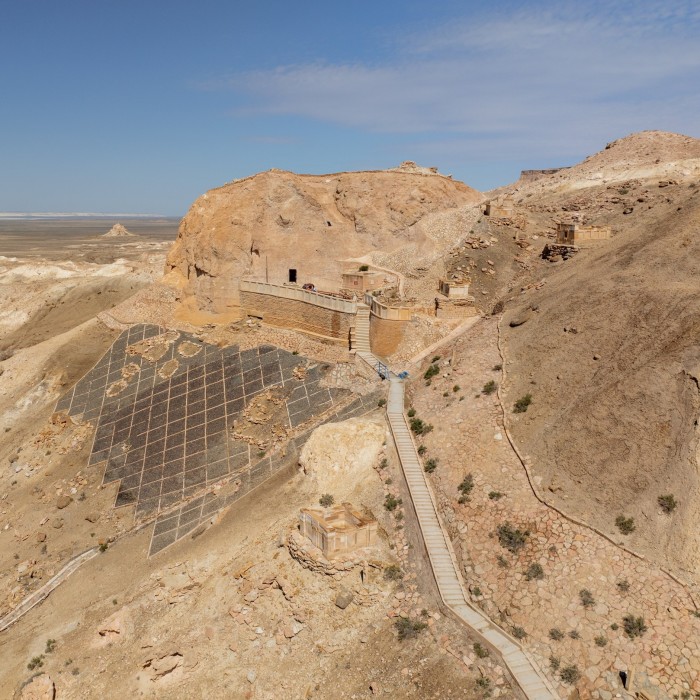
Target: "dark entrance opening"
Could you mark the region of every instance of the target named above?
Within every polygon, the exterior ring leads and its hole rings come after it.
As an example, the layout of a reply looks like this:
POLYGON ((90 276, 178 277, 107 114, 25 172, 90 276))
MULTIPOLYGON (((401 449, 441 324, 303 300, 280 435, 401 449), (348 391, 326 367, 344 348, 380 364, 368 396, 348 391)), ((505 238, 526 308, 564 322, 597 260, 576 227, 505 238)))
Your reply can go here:
POLYGON ((619 676, 625 689, 628 689, 628 676, 627 672, 623 671, 619 671, 619 676))
POLYGON ((297 270, 295 269, 289 269, 289 282, 292 283, 296 283, 297 281, 297 270))

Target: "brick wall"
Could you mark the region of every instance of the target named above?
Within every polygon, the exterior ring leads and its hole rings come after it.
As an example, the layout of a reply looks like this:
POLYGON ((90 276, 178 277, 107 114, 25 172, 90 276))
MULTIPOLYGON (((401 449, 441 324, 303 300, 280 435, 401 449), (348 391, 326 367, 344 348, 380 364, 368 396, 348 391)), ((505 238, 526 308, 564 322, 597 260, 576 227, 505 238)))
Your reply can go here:
POLYGON ((371 314, 370 319, 370 346, 373 353, 381 357, 386 357, 392 355, 398 348, 404 336, 405 330, 410 322, 406 320, 399 321, 382 319, 371 314))
POLYGON ((354 325, 355 319, 354 315, 331 309, 325 308, 294 299, 286 299, 275 296, 240 290, 241 308, 245 314, 262 318, 263 322, 270 325, 306 332, 337 340, 339 344, 349 344, 349 337, 350 327, 354 325))

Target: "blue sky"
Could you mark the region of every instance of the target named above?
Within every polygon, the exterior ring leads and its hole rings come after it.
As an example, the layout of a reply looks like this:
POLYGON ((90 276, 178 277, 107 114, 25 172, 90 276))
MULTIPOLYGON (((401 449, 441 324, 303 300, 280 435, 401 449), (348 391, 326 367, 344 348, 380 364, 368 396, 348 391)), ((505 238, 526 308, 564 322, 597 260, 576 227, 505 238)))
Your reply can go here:
POLYGON ((224 182, 274 167, 312 173, 391 167, 407 159, 435 167, 483 190, 516 180, 521 168, 553 167, 577 162, 614 139, 642 129, 663 129, 700 137, 700 4, 695 0, 613 0, 585 2, 498 2, 387 0, 336 2, 259 0, 255 2, 154 0, 0 0, 0 211, 110 211, 182 215, 199 194, 224 182))

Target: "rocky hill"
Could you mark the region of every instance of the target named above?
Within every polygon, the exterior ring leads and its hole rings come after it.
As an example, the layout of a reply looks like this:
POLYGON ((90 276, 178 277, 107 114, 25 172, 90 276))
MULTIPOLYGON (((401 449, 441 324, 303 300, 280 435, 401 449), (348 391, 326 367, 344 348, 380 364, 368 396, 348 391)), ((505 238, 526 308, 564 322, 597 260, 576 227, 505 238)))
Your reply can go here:
POLYGON ((201 310, 224 312, 238 305, 238 280, 244 276, 279 283, 287 282, 290 269, 297 270, 299 283, 313 282, 319 289, 337 289, 344 260, 362 257, 374 251, 389 253, 409 248, 413 255, 436 248, 428 225, 422 225, 428 215, 478 203, 483 196, 464 184, 413 165, 388 171, 344 173, 314 176, 274 170, 230 183, 206 193, 196 200, 181 223, 178 237, 168 257, 169 279, 183 288, 201 310))
POLYGON ((516 440, 531 457, 534 473, 542 478, 547 498, 604 531, 646 553, 660 563, 688 573, 700 564, 700 538, 695 525, 700 515, 699 482, 700 353, 697 340, 700 329, 700 140, 659 132, 643 132, 615 142, 577 166, 516 188, 517 208, 547 230, 556 219, 574 215, 585 221, 612 226, 614 237, 555 265, 541 261, 533 272, 547 279, 542 288, 515 296, 502 324, 507 358, 507 397, 511 403, 527 393, 534 398, 526 413, 514 415, 516 440), (634 532, 623 537, 614 523, 619 515, 634 518, 634 532), (669 513, 662 510, 658 498, 671 494, 679 504, 669 513), (511 328, 508 321, 526 322, 511 328))

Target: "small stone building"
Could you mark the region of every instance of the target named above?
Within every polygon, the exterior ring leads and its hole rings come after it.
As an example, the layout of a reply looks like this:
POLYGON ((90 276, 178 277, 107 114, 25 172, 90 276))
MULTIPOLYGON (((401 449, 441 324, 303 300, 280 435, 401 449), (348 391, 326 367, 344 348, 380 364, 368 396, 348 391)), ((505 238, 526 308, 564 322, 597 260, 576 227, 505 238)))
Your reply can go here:
POLYGON ((341 291, 359 292, 359 294, 381 288, 385 285, 385 280, 386 274, 382 272, 372 271, 356 271, 352 272, 346 272, 342 274, 342 282, 341 291))
POLYGON ((328 508, 314 508, 302 509, 299 516, 301 533, 308 538, 328 558, 357 549, 374 545, 377 540, 377 521, 363 515, 352 507, 350 502, 328 508))
POLYGON ((493 201, 489 201, 484 204, 483 212, 487 216, 497 218, 513 218, 514 208, 512 199, 510 196, 506 196, 501 199, 493 201))
POLYGON ((444 296, 451 299, 469 299, 469 282, 465 280, 459 281, 449 281, 440 279, 439 282, 439 292, 444 296))
POLYGON ((611 228, 608 226, 583 226, 575 222, 558 222, 556 232, 556 240, 558 244, 565 245, 579 245, 594 241, 607 240, 611 238, 611 228))

